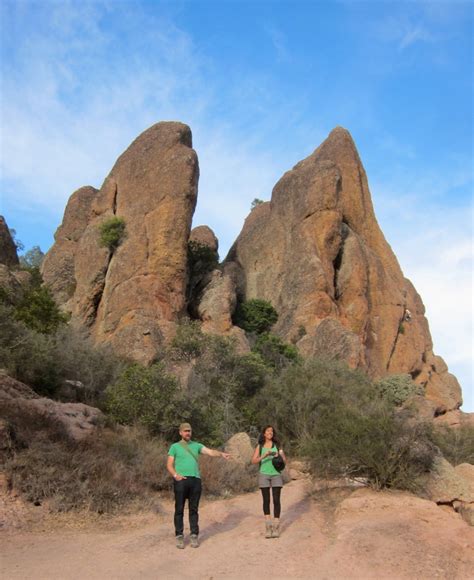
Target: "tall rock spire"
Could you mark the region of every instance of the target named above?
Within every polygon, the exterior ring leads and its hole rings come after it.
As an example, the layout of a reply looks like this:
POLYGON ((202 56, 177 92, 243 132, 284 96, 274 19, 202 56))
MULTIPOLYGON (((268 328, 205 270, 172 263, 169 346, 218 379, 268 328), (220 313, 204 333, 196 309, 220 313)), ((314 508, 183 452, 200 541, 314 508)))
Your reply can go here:
POLYGON ((366 175, 353 141, 348 131, 338 126, 312 154, 282 176, 273 189, 271 201, 257 207, 252 211, 226 260, 236 274, 235 286, 240 289, 240 300, 258 298, 269 300, 280 314, 274 330, 286 340, 296 343, 303 354, 336 356, 347 360, 351 366, 365 368, 374 378, 395 373, 408 373, 424 386, 440 411, 456 408, 461 404, 461 392, 455 378, 432 352, 432 343, 422 301, 409 281, 405 279, 395 256, 376 221, 366 175))
POLYGON ((119 353, 142 362, 153 361, 162 342, 172 331, 178 316, 186 309, 187 245, 196 202, 199 171, 197 156, 192 147, 191 131, 186 125, 175 122, 157 123, 141 134, 119 158, 99 191, 84 187, 73 195, 66 209, 63 223, 56 235, 56 242, 46 257, 43 272, 44 279, 55 291, 58 298, 72 314, 74 320, 89 327, 96 340, 111 343, 119 353), (125 239, 113 253, 99 244, 99 225, 115 215, 125 221, 125 239), (62 264, 67 266, 64 281, 58 289, 57 274, 62 264), (77 233, 72 238, 69 234, 69 229, 77 233))

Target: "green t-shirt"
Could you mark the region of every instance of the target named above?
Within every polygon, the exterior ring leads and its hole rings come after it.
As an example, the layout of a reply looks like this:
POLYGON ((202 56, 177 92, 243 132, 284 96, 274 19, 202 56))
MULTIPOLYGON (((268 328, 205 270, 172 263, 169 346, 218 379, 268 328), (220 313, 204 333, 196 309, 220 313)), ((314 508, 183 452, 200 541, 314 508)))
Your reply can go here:
POLYGON ((187 445, 192 454, 187 449, 179 442, 172 444, 167 455, 174 457, 174 467, 177 473, 184 476, 195 477, 200 478, 198 458, 204 445, 200 443, 192 441, 190 441, 187 445), (193 454, 197 459, 193 458, 193 454))
MULTIPOLYGON (((267 475, 281 475, 274 467, 272 463, 273 456, 268 456, 260 462, 260 473, 267 475)), ((264 455, 269 449, 262 446, 260 452, 260 456, 264 455)), ((274 444, 270 451, 278 452, 278 448, 274 444)))

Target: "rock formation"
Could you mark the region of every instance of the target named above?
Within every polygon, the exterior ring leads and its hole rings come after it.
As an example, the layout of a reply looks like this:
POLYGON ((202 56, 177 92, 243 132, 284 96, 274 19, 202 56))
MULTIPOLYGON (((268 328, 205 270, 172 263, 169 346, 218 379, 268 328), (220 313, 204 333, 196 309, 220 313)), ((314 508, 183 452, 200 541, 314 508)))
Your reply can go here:
POLYGON ((434 355, 423 303, 411 283, 405 279, 395 256, 379 227, 375 217, 365 172, 350 134, 344 128, 335 128, 321 146, 282 177, 273 190, 271 201, 255 206, 225 261, 226 266, 233 268, 231 276, 240 300, 259 298, 271 302, 280 315, 273 330, 286 340, 295 343, 304 355, 331 355, 344 359, 354 368, 365 368, 373 378, 398 373, 408 373, 425 388, 427 397, 436 403, 436 413, 459 407, 462 401, 460 387, 455 377, 447 372, 447 366, 441 358, 434 355))
MULTIPOLYGON (((98 426, 103 422, 103 414, 99 409, 82 403, 61 403, 38 395, 28 386, 0 372, 0 419, 6 426, 13 419, 21 422, 21 417, 29 419, 23 419, 23 423, 28 427, 28 421, 33 424, 37 421, 42 419, 47 423, 58 423, 64 430, 66 436, 75 441, 80 441, 95 431, 98 426)), ((7 447, 9 434, 8 429, 4 428, 4 439, 0 442, 0 446, 4 451, 7 447)))
POLYGON ((56 233, 56 243, 44 259, 43 276, 64 308, 72 313, 73 321, 88 326, 96 340, 110 342, 119 353, 145 363, 152 361, 163 343, 173 335, 176 321, 184 313, 201 320, 205 331, 236 337, 241 352, 249 349, 244 332, 231 323, 237 301, 258 298, 271 302, 280 315, 273 332, 296 345, 305 356, 334 356, 344 359, 354 368, 363 368, 374 378, 396 373, 409 373, 417 383, 423 385, 434 415, 458 408, 462 402, 459 384, 440 357, 434 355, 423 303, 410 281, 405 279, 396 258, 377 224, 365 172, 349 132, 337 127, 313 153, 282 176, 273 191, 271 201, 256 206, 245 221, 244 227, 222 265, 203 262, 217 253, 218 243, 213 231, 203 225, 189 232, 197 194, 198 166, 189 128, 179 123, 158 123, 143 133, 118 160, 99 191, 89 187, 78 189, 68 202, 63 223, 56 233), (114 252, 99 245, 99 227, 111 215, 125 219, 126 237, 114 252), (209 249, 209 255, 189 266, 188 242, 209 249))
POLYGON ((18 266, 19 262, 16 249, 16 246, 12 237, 9 229, 3 216, 0 216, 0 264, 4 264, 8 267, 18 266))
POLYGON ((56 243, 46 256, 42 272, 45 280, 65 309, 72 313, 73 322, 88 326, 97 341, 111 343, 117 352, 132 359, 147 363, 154 359, 163 341, 172 334, 175 320, 186 311, 187 246, 197 194, 198 163, 189 127, 180 123, 166 122, 156 124, 141 134, 119 158, 99 191, 89 187, 78 190, 68 203, 62 225, 56 233, 56 243), (99 226, 114 215, 125 221, 125 239, 115 251, 100 246, 99 226))

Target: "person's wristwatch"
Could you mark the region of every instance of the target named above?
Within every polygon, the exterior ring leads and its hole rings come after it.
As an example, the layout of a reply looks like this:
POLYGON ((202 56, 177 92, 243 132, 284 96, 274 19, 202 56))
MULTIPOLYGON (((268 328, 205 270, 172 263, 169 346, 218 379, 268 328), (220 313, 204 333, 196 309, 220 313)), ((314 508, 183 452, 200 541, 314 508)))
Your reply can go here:
POLYGON ((176 480, 178 474, 176 472, 173 476, 174 479, 176 480))

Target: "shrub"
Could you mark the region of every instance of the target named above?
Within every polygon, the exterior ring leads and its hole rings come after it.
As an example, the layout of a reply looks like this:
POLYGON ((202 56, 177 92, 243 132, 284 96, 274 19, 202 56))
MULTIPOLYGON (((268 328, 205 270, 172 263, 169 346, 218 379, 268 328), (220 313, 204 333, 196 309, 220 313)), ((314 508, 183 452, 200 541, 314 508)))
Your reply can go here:
POLYGON ((200 355, 205 347, 205 337, 201 329, 201 325, 199 321, 191 321, 185 318, 177 327, 175 336, 171 344, 172 348, 171 356, 176 360, 190 360, 200 355))
POLYGON ((77 380, 83 382, 85 394, 84 402, 91 404, 101 404, 102 394, 108 384, 114 381, 123 364, 106 346, 94 346, 86 333, 62 324, 54 334, 43 334, 33 330, 14 318, 14 308, 0 304, 0 367, 5 368, 9 375, 29 385, 38 393, 44 396, 53 397, 64 380, 77 380))
POLYGON ((398 406, 402 405, 408 398, 414 395, 423 395, 424 392, 421 386, 414 383, 410 375, 406 374, 399 374, 385 377, 375 383, 376 388, 378 389, 382 397, 383 397, 393 405, 398 406))
POLYGON ((234 315, 234 324, 243 328, 246 332, 260 334, 269 331, 271 327, 275 324, 278 319, 278 314, 271 304, 267 301, 259 299, 252 299, 239 304, 234 315))
POLYGON ((227 461, 204 456, 200 458, 200 468, 203 484, 203 489, 205 494, 220 497, 228 497, 234 494, 254 491, 256 489, 257 477, 257 467, 249 464, 241 465, 231 459, 227 461))
POLYGON ((100 237, 100 245, 107 248, 112 252, 121 244, 125 237, 126 233, 126 227, 125 220, 120 217, 114 216, 101 223, 99 227, 100 237))
POLYGON ((175 433, 177 418, 178 387, 176 379, 166 373, 163 364, 156 363, 148 368, 137 364, 130 365, 120 376, 116 382, 108 387, 106 391, 106 406, 113 419, 120 423, 130 425, 141 425, 145 427, 152 433, 175 433))
POLYGON ((151 439, 143 429, 125 429, 106 430, 80 443, 69 442, 64 440, 52 440, 45 436, 36 436, 27 449, 20 450, 5 466, 5 472, 10 485, 22 493, 27 500, 34 502, 48 500, 51 507, 58 511, 86 509, 100 513, 113 512, 124 507, 132 501, 146 502, 152 491, 170 488, 170 479, 165 466, 167 446, 161 439, 151 439))
POLYGON ((23 322, 30 328, 38 332, 45 334, 51 334, 61 325, 68 321, 68 316, 59 310, 49 289, 44 286, 29 289, 15 307, 15 318, 23 322))
POLYGON ((396 487, 410 489, 415 487, 418 475, 430 467, 434 454, 428 430, 405 415, 396 412, 391 404, 377 396, 377 391, 366 376, 337 361, 312 360, 286 368, 272 383, 267 384, 256 398, 256 404, 261 425, 268 421, 276 426, 286 446, 292 447, 294 451, 309 456, 314 474, 329 476, 362 476, 377 487, 396 487))
POLYGON ((269 333, 263 333, 258 337, 253 349, 257 353, 258 353, 266 364, 276 369, 280 370, 292 363, 298 362, 300 359, 297 348, 291 344, 285 343, 279 336, 269 333))
POLYGON ((252 407, 249 402, 252 396, 264 385, 269 369, 260 355, 255 352, 240 356, 236 351, 235 339, 202 333, 200 324, 196 322, 186 322, 178 328, 173 344, 172 357, 176 360, 193 361, 193 369, 188 381, 188 393, 180 402, 181 417, 190 420, 195 426, 195 434, 207 439, 211 445, 220 445, 229 437, 239 430, 248 428, 254 423, 252 407))
POLYGON ((333 410, 320 417, 310 438, 306 442, 303 448, 310 458, 314 473, 337 476, 361 477, 377 488, 385 487, 416 490, 418 477, 430 469, 435 455, 435 450, 429 439, 429 430, 425 425, 411 421, 397 414, 387 405, 376 403, 365 409, 352 408, 342 402, 335 406, 333 410))
POLYGON ((14 319, 15 311, 13 307, 0 304, 0 366, 6 369, 11 376, 29 385, 38 393, 45 396, 52 396, 59 384, 59 377, 55 353, 54 336, 37 332, 27 327, 23 322, 14 319))
POLYGON ((474 464, 474 425, 463 424, 455 429, 447 426, 437 426, 432 432, 433 441, 441 451, 444 457, 454 466, 463 463, 467 463, 474 464))

